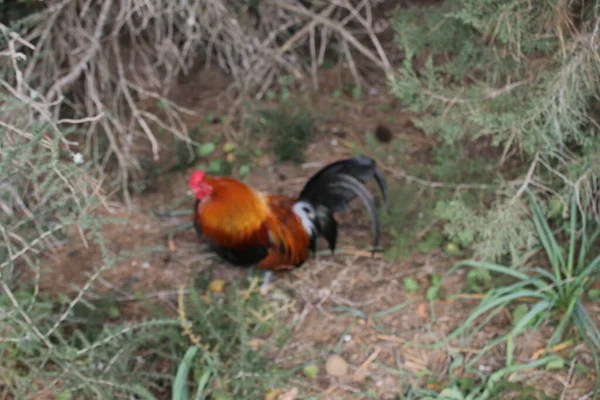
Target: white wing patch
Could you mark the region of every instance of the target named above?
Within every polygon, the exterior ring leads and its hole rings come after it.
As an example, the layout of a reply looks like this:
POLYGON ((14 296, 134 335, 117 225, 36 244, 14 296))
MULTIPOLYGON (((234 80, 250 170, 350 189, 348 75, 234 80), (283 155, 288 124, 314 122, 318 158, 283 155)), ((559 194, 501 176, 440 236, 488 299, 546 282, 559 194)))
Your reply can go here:
POLYGON ((297 203, 293 206, 293 210, 295 214, 299 217, 304 228, 309 235, 310 236, 314 236, 316 233, 316 227, 313 221, 315 214, 314 208, 307 202, 302 201, 297 203))

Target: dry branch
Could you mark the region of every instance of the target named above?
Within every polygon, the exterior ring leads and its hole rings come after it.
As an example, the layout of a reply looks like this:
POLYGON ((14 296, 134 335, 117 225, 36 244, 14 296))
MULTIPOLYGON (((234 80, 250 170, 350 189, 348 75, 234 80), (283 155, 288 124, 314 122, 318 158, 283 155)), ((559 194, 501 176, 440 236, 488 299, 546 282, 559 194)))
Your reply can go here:
POLYGON ((0 55, 10 54, 15 67, 26 58, 25 68, 15 68, 12 94, 22 99, 34 92, 38 100, 36 107, 53 122, 53 134, 60 135, 58 122, 67 111, 70 119, 85 120, 83 141, 79 143, 86 152, 97 154, 95 161, 101 171, 116 161, 119 182, 128 200, 128 183, 134 171, 142 171, 134 151, 134 143, 149 143, 154 160, 159 160, 162 146, 153 132, 159 127, 183 140, 189 141, 186 127, 181 118, 181 113, 192 113, 169 100, 169 90, 177 78, 188 73, 194 64, 203 59, 207 65, 214 61, 235 80, 234 87, 243 96, 258 93, 258 98, 277 82, 276 76, 290 74, 298 79, 309 75, 314 86, 318 87, 318 68, 323 64, 326 50, 334 49, 348 62, 357 84, 362 80, 356 63, 356 55, 362 55, 389 76, 393 71, 375 31, 371 3, 366 0, 355 1, 315 2, 309 9, 297 3, 274 1, 260 2, 258 25, 249 10, 237 10, 232 1, 202 0, 175 2, 164 0, 133 0, 94 2, 86 0, 64 0, 52 2, 37 15, 29 16, 20 35, 1 25, 0 30, 5 37, 14 37, 5 48, 0 48, 0 55), (140 101, 151 99, 161 104, 161 118, 140 107, 140 101), (108 143, 108 148, 98 148, 102 135, 108 143))

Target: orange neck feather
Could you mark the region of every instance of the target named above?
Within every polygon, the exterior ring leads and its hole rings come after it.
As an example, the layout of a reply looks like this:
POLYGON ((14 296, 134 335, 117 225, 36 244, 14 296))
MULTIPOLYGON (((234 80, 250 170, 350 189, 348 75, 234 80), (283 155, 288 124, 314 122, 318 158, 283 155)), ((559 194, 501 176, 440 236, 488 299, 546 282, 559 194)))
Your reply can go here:
POLYGON ((269 214, 268 204, 265 196, 239 181, 228 177, 206 177, 205 182, 212 186, 212 194, 201 201, 198 216, 206 234, 213 232, 217 235, 237 236, 234 240, 243 240, 246 236, 259 229, 266 220, 269 214))

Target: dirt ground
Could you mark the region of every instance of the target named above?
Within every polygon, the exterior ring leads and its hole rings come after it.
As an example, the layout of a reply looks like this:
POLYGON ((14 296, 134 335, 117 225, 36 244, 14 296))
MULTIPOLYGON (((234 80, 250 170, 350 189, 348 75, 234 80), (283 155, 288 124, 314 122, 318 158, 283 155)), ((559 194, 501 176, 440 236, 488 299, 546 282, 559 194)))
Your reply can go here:
MULTIPOLYGON (((297 302, 293 333, 275 362, 286 368, 310 360, 325 360, 337 349, 350 366, 348 373, 340 378, 329 376, 322 367, 316 380, 304 383, 304 389, 323 398, 396 398, 413 383, 439 390, 444 383, 427 378, 462 374, 462 367, 449 370, 451 364, 461 356, 467 362, 491 339, 499 335, 510 322, 510 313, 499 315, 470 341, 433 349, 420 346, 444 337, 466 318, 476 299, 444 300, 448 294, 459 293, 466 282, 462 273, 443 282, 441 297, 431 309, 423 290, 415 294, 406 293, 401 282, 404 277, 416 278, 425 288, 431 273, 443 273, 455 262, 440 249, 424 255, 416 253, 408 259, 388 261, 380 255, 372 257, 359 244, 369 241, 369 223, 357 209, 341 216, 339 253, 314 257, 295 273, 276 274, 269 297, 281 292, 294 296, 297 302), (398 307, 383 316, 376 313, 398 307)), ((188 216, 162 218, 152 215, 151 210, 165 211, 174 204, 174 199, 183 199, 180 209, 191 209, 194 200, 187 193, 185 172, 160 177, 153 191, 133 198, 133 210, 128 210, 115 201, 106 215, 129 218, 130 223, 107 225, 103 231, 111 241, 108 248, 117 254, 138 252, 102 275, 101 283, 110 291, 123 298, 139 292, 171 308, 179 285, 188 285, 196 275, 210 267, 217 278, 228 280, 244 271, 224 264, 203 249, 193 229, 178 233, 171 244, 167 239, 167 233, 176 226, 190 220, 188 216)), ((246 181, 260 190, 291 195, 298 193, 305 181, 325 163, 351 155, 351 144, 363 145, 365 132, 372 132, 378 124, 386 124, 395 139, 402 138, 407 142, 412 156, 410 160, 379 160, 389 168, 422 159, 436 142, 415 129, 411 122, 412 115, 405 112, 384 86, 372 86, 363 99, 334 98, 330 95, 332 88, 324 84, 320 94, 311 96, 315 109, 332 110, 320 129, 320 133, 307 150, 305 164, 275 163, 271 155, 262 156, 261 165, 253 170, 246 181)), ((41 280, 42 291, 68 292, 76 285, 83 286, 100 261, 98 247, 78 241, 77 247, 66 248, 51 256, 54 266, 41 280)), ((173 93, 173 98, 199 114, 188 118, 189 127, 197 126, 208 112, 219 115, 227 110, 227 104, 222 98, 222 90, 229 81, 217 71, 200 71, 188 78, 173 93), (208 88, 190 82, 211 82, 208 88)), ((552 333, 552 326, 547 326, 520 339, 516 345, 516 360, 528 360, 552 333)), ((532 373, 526 383, 543 388, 548 394, 559 395, 565 386, 566 374, 540 370, 532 373)), ((590 389, 593 376, 580 374, 571 378, 565 399, 578 399, 590 389)), ((478 362, 479 371, 486 373, 503 366, 503 348, 499 349, 478 362)), ((139 311, 135 301, 123 303, 124 312, 135 318, 139 311)), ((578 347, 564 350, 578 353, 585 358, 585 351, 578 347)), ((325 77, 331 86, 334 78, 325 77)))

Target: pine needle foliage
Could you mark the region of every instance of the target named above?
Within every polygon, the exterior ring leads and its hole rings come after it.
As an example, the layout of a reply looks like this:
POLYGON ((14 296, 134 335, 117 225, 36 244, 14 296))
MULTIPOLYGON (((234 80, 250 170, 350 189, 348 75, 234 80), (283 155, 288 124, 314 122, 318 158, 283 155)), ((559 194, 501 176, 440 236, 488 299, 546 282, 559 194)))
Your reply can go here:
POLYGON ((189 337, 189 346, 179 365, 177 376, 172 388, 173 399, 204 398, 241 398, 248 399, 261 398, 270 390, 284 387, 291 377, 292 372, 277 368, 273 361, 273 357, 282 347, 290 327, 285 325, 294 304, 283 299, 274 301, 265 299, 259 292, 259 278, 250 278, 247 284, 239 279, 228 285, 222 293, 211 293, 208 289, 211 273, 207 273, 199 279, 186 297, 180 295, 178 304, 179 318, 184 330, 183 334, 189 337))
POLYGON ((517 248, 523 249, 533 233, 531 224, 521 225, 523 212, 518 199, 527 187, 539 190, 565 205, 574 194, 582 208, 597 214, 597 167, 594 162, 598 155, 600 126, 596 109, 600 98, 599 5, 594 1, 447 0, 432 6, 415 6, 399 11, 394 20, 397 42, 406 54, 398 77, 392 80, 392 89, 408 108, 421 116, 413 122, 428 135, 434 135, 447 145, 463 140, 486 139, 491 146, 504 149, 501 159, 493 161, 500 164, 515 154, 531 165, 530 172, 519 185, 500 191, 493 207, 487 213, 478 210, 466 212, 459 199, 440 208, 439 216, 449 221, 448 233, 455 238, 460 229, 463 236, 486 242, 477 248, 477 256, 485 258, 497 258, 517 248), (486 227, 494 226, 501 221, 506 222, 506 233, 499 235, 486 233, 486 227))

